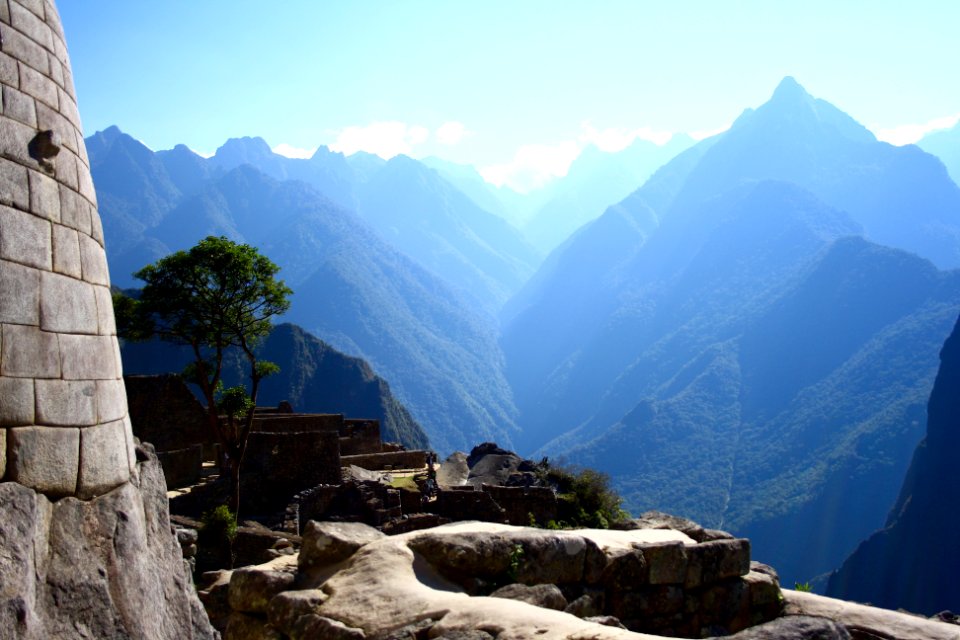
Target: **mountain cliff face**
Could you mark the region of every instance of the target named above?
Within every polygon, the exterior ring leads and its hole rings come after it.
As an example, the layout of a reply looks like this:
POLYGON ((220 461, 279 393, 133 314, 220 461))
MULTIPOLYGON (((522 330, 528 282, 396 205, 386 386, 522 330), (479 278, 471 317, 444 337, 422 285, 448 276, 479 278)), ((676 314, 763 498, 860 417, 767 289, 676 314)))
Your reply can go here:
MULTIPOLYGON (((209 233, 256 245, 282 268, 281 276, 293 288, 292 307, 285 319, 298 324, 339 350, 364 359, 392 384, 392 389, 430 437, 431 444, 442 452, 467 448, 480 439, 509 443, 516 429, 511 393, 502 373, 502 354, 497 343, 495 321, 448 283, 390 245, 363 218, 341 206, 304 181, 274 179, 249 164, 212 166, 185 150, 160 156, 117 130, 104 138, 93 156, 102 172, 140 175, 144 184, 155 184, 156 203, 149 208, 155 215, 140 221, 140 227, 113 225, 105 231, 113 283, 123 285, 135 284, 127 274, 172 251, 190 247, 209 233), (209 171, 190 170, 191 163, 209 171)), ((109 181, 97 182, 105 220, 141 216, 148 206, 109 181)), ((255 156, 256 143, 248 141, 241 146, 255 156)))
POLYGON ((949 174, 956 184, 960 184, 960 121, 951 128, 933 132, 927 135, 916 144, 925 151, 938 157, 944 164, 949 174))
MULTIPOLYGON (((257 404, 271 407, 286 399, 299 412, 342 413, 351 418, 379 419, 384 440, 399 442, 410 448, 429 448, 428 437, 406 409, 393 395, 387 382, 375 374, 364 360, 344 355, 296 325, 286 323, 275 326, 269 335, 257 349, 258 357, 276 363, 281 372, 262 381, 257 404)), ((192 359, 190 351, 158 340, 144 343, 124 342, 121 350, 125 374, 180 373, 192 359)), ((225 361, 224 378, 227 387, 243 383, 247 377, 243 360, 235 353, 229 353, 225 361)))
POLYGON ((960 192, 932 156, 879 143, 853 120, 787 78, 767 104, 742 116, 730 131, 688 149, 656 173, 642 188, 583 228, 549 256, 537 274, 504 309, 503 347, 524 430, 519 446, 609 471, 631 510, 662 509, 751 537, 759 559, 775 565, 787 581, 809 579, 836 566, 866 534, 881 525, 922 431, 925 401, 936 372, 936 354, 958 311, 960 272, 942 272, 922 257, 872 242, 873 237, 951 265, 956 245, 949 234, 927 233, 932 228, 960 229, 960 192), (878 204, 878 193, 889 193, 887 182, 905 190, 921 185, 913 208, 902 194, 878 204))
POLYGON ((898 498, 890 514, 885 528, 875 533, 860 545, 829 579, 827 594, 834 597, 866 602, 889 608, 900 608, 930 615, 946 609, 956 610, 960 597, 960 590, 954 570, 960 563, 960 548, 954 543, 960 520, 956 507, 960 500, 960 478, 957 474, 955 456, 960 447, 960 319, 940 352, 940 366, 929 401, 926 437, 917 447, 898 498))

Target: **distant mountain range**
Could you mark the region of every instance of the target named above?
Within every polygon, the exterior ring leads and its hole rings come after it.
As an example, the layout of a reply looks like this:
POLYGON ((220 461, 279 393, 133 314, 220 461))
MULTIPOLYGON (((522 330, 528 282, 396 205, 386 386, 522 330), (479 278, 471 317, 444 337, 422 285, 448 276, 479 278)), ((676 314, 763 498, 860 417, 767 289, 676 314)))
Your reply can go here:
MULTIPOLYGON (((257 350, 258 357, 276 363, 280 368, 279 373, 263 380, 258 397, 258 405, 275 406, 282 401, 289 401, 297 412, 342 413, 349 418, 376 419, 380 421, 382 437, 386 441, 399 442, 410 448, 429 448, 429 439, 404 406, 393 395, 388 384, 374 373, 366 361, 344 355, 296 325, 285 323, 276 326, 257 350)), ((121 353, 125 374, 180 373, 192 359, 189 349, 154 340, 142 343, 122 342, 121 353)), ((224 382, 227 387, 245 383, 248 378, 244 365, 246 361, 236 353, 229 352, 225 361, 224 382)))
POLYGON ((306 182, 295 180, 278 181, 254 166, 240 162, 243 154, 275 160, 271 168, 334 177, 355 172, 340 154, 317 153, 313 159, 325 158, 335 168, 322 173, 309 163, 268 155, 257 142, 228 143, 221 157, 204 160, 183 147, 156 154, 114 127, 91 137, 88 142, 113 281, 122 286, 136 283, 128 274, 174 250, 187 248, 210 233, 254 244, 282 267, 281 275, 294 290, 293 305, 287 317, 346 353, 364 358, 391 383, 394 392, 410 410, 438 450, 468 449, 479 440, 511 441, 516 429, 511 393, 502 373, 502 354, 497 344, 495 320, 456 288, 393 247, 364 219, 331 201, 306 182))
POLYGON ((923 429, 925 400, 936 371, 936 354, 960 307, 960 272, 940 272, 928 259, 950 268, 960 263, 960 191, 937 160, 914 147, 898 148, 876 141, 870 133, 830 104, 813 98, 788 77, 764 106, 744 113, 728 132, 694 145, 663 167, 640 189, 579 230, 549 256, 536 275, 504 308, 502 342, 523 428, 519 446, 609 471, 633 512, 654 507, 734 530, 752 538, 756 557, 777 567, 786 580, 807 579, 836 567, 858 542, 881 524, 923 429))
POLYGON ((685 135, 676 135, 663 145, 637 138, 629 147, 617 152, 605 152, 592 145, 586 147, 570 166, 567 175, 545 188, 548 198, 522 226, 524 233, 539 250, 547 254, 583 225, 598 217, 610 206, 623 200, 665 163, 693 144, 693 139, 685 135))
POLYGON ((927 135, 916 144, 925 151, 938 157, 944 164, 949 174, 955 183, 960 184, 960 121, 951 128, 933 132, 927 135))
MULTIPOLYGON (((482 439, 608 471, 632 510, 663 509, 752 537, 755 557, 775 565, 786 582, 811 579, 838 567, 861 541, 882 525, 922 433, 939 350, 960 308, 960 190, 940 160, 914 145, 895 147, 879 141, 856 121, 787 77, 763 106, 745 111, 728 131, 685 148, 639 144, 617 155, 586 151, 564 179, 528 196, 484 183, 474 168, 435 159, 345 157, 321 147, 311 159, 284 159, 259 138, 232 139, 206 160, 181 147, 155 154, 113 127, 88 140, 114 281, 126 285, 123 275, 213 232, 254 244, 280 264, 296 295, 289 319, 343 352, 368 360, 440 452, 467 450, 482 439), (528 244, 514 224, 533 234, 528 244), (640 184, 660 160, 667 162, 640 184)), ((285 393, 309 395, 314 385, 290 381, 285 393)))

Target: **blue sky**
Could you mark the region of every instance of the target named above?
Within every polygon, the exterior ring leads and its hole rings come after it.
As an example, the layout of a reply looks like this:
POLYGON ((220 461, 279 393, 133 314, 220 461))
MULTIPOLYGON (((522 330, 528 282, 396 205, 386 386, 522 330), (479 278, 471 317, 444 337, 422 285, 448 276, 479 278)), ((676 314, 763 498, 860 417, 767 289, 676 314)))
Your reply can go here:
POLYGON ((273 3, 248 0, 59 0, 86 134, 116 124, 152 148, 161 150, 181 143, 209 155, 229 137, 258 134, 283 153, 309 152, 322 144, 347 152, 362 149, 382 154, 434 155, 476 165, 492 180, 529 188, 515 181, 561 174, 583 146, 592 142, 614 151, 636 136, 661 140, 678 131, 700 136, 726 128, 744 108, 764 103, 783 76, 792 74, 808 91, 837 105, 887 140, 908 143, 930 128, 950 126, 960 115, 960 85, 958 81, 960 2, 814 1, 592 1, 364 1, 283 0, 273 3))

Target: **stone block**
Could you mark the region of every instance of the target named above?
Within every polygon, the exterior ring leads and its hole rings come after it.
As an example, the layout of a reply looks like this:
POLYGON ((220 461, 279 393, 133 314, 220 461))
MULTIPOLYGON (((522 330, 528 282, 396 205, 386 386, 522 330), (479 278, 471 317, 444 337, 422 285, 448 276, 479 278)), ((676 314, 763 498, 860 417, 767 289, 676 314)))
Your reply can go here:
POLYGON ((665 542, 661 543, 645 544, 641 548, 649 573, 649 583, 653 585, 674 584, 683 584, 686 578, 688 561, 685 546, 682 542, 665 542))
POLYGON ((750 570, 750 551, 749 540, 743 539, 726 539, 705 542, 690 546, 687 550, 689 560, 687 577, 685 584, 689 589, 701 585, 708 585, 725 579, 734 578, 747 574, 750 570))
POLYGON ((109 286, 110 281, 105 252, 102 246, 92 238, 83 234, 80 238, 81 259, 83 271, 83 280, 96 284, 109 286))
POLYGON ((42 64, 43 72, 38 71, 26 65, 20 64, 20 90, 54 109, 58 108, 58 98, 57 85, 45 75, 48 71, 48 59, 44 51, 42 64))
POLYGON ((35 171, 29 171, 30 199, 30 209, 33 214, 49 219, 54 222, 59 222, 61 218, 59 192, 58 183, 52 178, 42 173, 35 171))
POLYGON ((135 438, 132 432, 132 426, 129 414, 122 419, 124 427, 124 432, 127 455, 129 469, 132 476, 136 475, 137 471, 137 464, 135 438))
POLYGON ((25 209, 29 208, 29 193, 27 173, 27 169, 19 164, 0 157, 0 204, 25 209))
POLYGON ((127 457, 123 422, 118 421, 80 429, 80 457, 77 494, 82 500, 100 495, 127 481, 130 475, 127 457))
POLYGON ((46 330, 67 333, 98 334, 98 316, 94 288, 88 283, 51 272, 41 273, 40 326, 46 330))
POLYGON ((115 373, 115 378, 123 378, 122 361, 122 356, 120 351, 119 342, 117 339, 112 341, 114 353, 115 373))
POLYGON ((6 471, 6 429, 0 429, 0 481, 3 481, 6 471))
POLYGON ((31 97, 10 86, 2 86, 2 112, 4 116, 12 118, 22 123, 32 127, 36 127, 37 123, 36 109, 34 99, 31 97))
POLYGON ((19 87, 19 75, 17 63, 15 59, 4 53, 0 52, 0 84, 15 87, 19 87))
POLYGON ((7 0, 0 0, 0 22, 3 22, 10 25, 10 17, 9 8, 7 0))
POLYGON ((89 203, 94 210, 91 215, 92 216, 97 215, 95 210, 97 203, 96 193, 90 172, 86 171, 81 171, 78 176, 79 182, 79 192, 89 203))
MULTIPOLYGON (((51 130, 57 133, 62 146, 74 152, 77 151, 76 144, 75 127, 62 115, 58 111, 56 105, 50 106, 38 101, 36 106, 38 127, 41 130, 51 130)), ((51 86, 59 99, 59 89, 53 81, 48 80, 49 86, 51 86)), ((58 156, 53 160, 59 160, 58 156)))
POLYGON ((59 340, 62 377, 66 380, 102 380, 115 378, 115 366, 112 342, 114 338, 109 336, 61 334, 59 340))
POLYGON ((53 224, 53 268, 56 272, 76 278, 80 278, 82 274, 79 234, 76 230, 59 224, 53 224))
MULTIPOLYGON (((91 227, 90 236, 102 246, 104 245, 104 237, 102 225, 102 221, 97 211, 93 210, 90 215, 91 227)), ((88 172, 83 171, 79 171, 77 175, 83 175, 88 172)))
MULTIPOLYGON (((78 159, 74 152, 68 148, 64 144, 59 153, 55 159, 55 174, 58 181, 73 189, 79 189, 79 184, 78 171, 77 167, 78 163, 78 159)), ((70 135, 68 140, 75 141, 75 135, 70 135)), ((83 170, 88 170, 85 166, 83 170)))
POLYGON ((266 614, 270 600, 281 592, 288 591, 293 588, 296 577, 296 564, 282 564, 271 563, 267 565, 244 567, 234 571, 230 581, 229 600, 231 608, 235 611, 260 614, 266 614))
POLYGON ((39 378, 60 378, 61 372, 57 335, 42 331, 35 326, 4 324, 2 328, 3 339, 0 343, 0 375, 14 377, 39 378))
POLYGON ((73 428, 22 427, 7 429, 7 478, 51 497, 75 495, 79 465, 80 430, 73 428))
POLYGON ((102 335, 116 335, 116 330, 115 318, 113 310, 111 293, 109 288, 100 286, 94 287, 98 318, 98 332, 102 335))
POLYGON ((308 521, 303 534, 303 543, 298 559, 299 564, 302 569, 320 568, 335 564, 350 557, 363 546, 386 537, 383 533, 363 523, 339 522, 326 522, 308 521))
POLYGON ((77 192, 62 184, 60 186, 60 199, 61 223, 69 227, 86 234, 90 235, 90 218, 89 203, 77 192))
MULTIPOLYGON (((60 111, 64 118, 70 122, 76 129, 81 129, 81 122, 78 108, 74 99, 70 92, 64 89, 60 89, 59 93, 60 111)), ((63 70, 63 67, 58 64, 56 66, 61 75, 60 83, 61 87, 65 86, 66 80, 66 76, 63 70)), ((80 149, 78 144, 75 139, 73 144, 69 145, 69 148, 73 149, 79 154, 80 149)), ((50 67, 54 67, 53 62, 50 67)))
POLYGON ((15 2, 10 7, 10 13, 11 25, 34 41, 51 50, 53 49, 52 32, 43 19, 19 3, 15 2))
POLYGON ((0 322, 7 323, 39 325, 39 297, 40 271, 32 268, 0 259, 0 322))
POLYGON ((43 425, 64 426, 91 426, 97 423, 96 392, 96 383, 91 381, 43 380, 38 379, 35 386, 36 404, 36 422, 43 425))
MULTIPOLYGON (((122 379, 112 379, 110 380, 100 380, 96 382, 97 390, 98 418, 100 422, 106 422, 120 420, 127 415, 127 407, 125 387, 122 379)), ((111 341, 111 338, 104 338, 111 341)))
POLYGON ((21 33, 6 25, 0 24, 0 38, 2 38, 4 52, 16 59, 43 73, 48 73, 48 59, 46 50, 40 45, 21 33))
POLYGON ((25 426, 34 424, 34 411, 35 407, 34 390, 34 380, 27 378, 18 378, 0 377, 0 426, 25 426))
MULTIPOLYGON (((64 80, 63 70, 63 66, 54 53, 50 53, 48 57, 49 61, 49 75, 62 89, 64 80)), ((62 92, 60 95, 60 103, 62 106, 62 92)))
POLYGON ((50 222, 28 213, 0 205, 0 258, 47 270, 52 269, 51 227, 50 222))
MULTIPOLYGON (((46 13, 43 0, 14 0, 18 3, 32 12, 37 16, 43 19, 46 17, 46 13)), ((58 17, 56 21, 60 21, 58 17)))

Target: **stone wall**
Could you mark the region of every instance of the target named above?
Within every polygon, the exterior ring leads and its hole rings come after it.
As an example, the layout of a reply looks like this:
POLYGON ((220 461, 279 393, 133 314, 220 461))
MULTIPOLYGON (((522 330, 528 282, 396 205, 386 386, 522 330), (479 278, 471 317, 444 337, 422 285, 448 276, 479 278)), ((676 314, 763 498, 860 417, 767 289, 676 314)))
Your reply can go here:
POLYGON ((341 480, 341 464, 338 447, 338 431, 334 429, 325 431, 289 432, 254 432, 250 434, 243 463, 243 475, 247 481, 257 484, 256 495, 247 494, 250 498, 265 502, 277 497, 283 505, 293 495, 303 490, 323 484, 338 484, 341 480))
POLYGON ((341 462, 343 466, 355 465, 364 469, 373 470, 400 469, 423 469, 426 465, 426 451, 418 450, 413 450, 357 455, 346 455, 341 457, 341 462))
POLYGON ((482 490, 486 493, 490 494, 494 501, 504 510, 507 524, 524 526, 531 525, 531 516, 534 522, 542 526, 557 518, 557 499, 554 490, 549 487, 506 487, 494 485, 483 485, 482 490))
POLYGON ((179 375, 171 374, 156 375, 127 375, 124 379, 133 434, 142 441, 150 442, 159 451, 170 451, 184 449, 196 444, 203 444, 209 453, 218 438, 209 425, 206 410, 179 375))
POLYGON ((340 449, 341 455, 355 455, 375 453, 379 453, 384 450, 381 438, 380 424, 378 420, 346 419, 340 429, 340 449))
POLYGON ((126 482, 135 468, 134 445, 127 411, 100 219, 86 154, 64 36, 57 11, 51 1, 3 0, 0 5, 0 280, 0 438, 7 446, 0 454, 3 477, 52 497, 77 496, 90 499, 126 482))
POLYGON ((331 431, 338 435, 340 429, 344 422, 344 414, 262 414, 256 416, 252 428, 253 432, 290 433, 296 433, 316 431, 327 432, 331 431))

